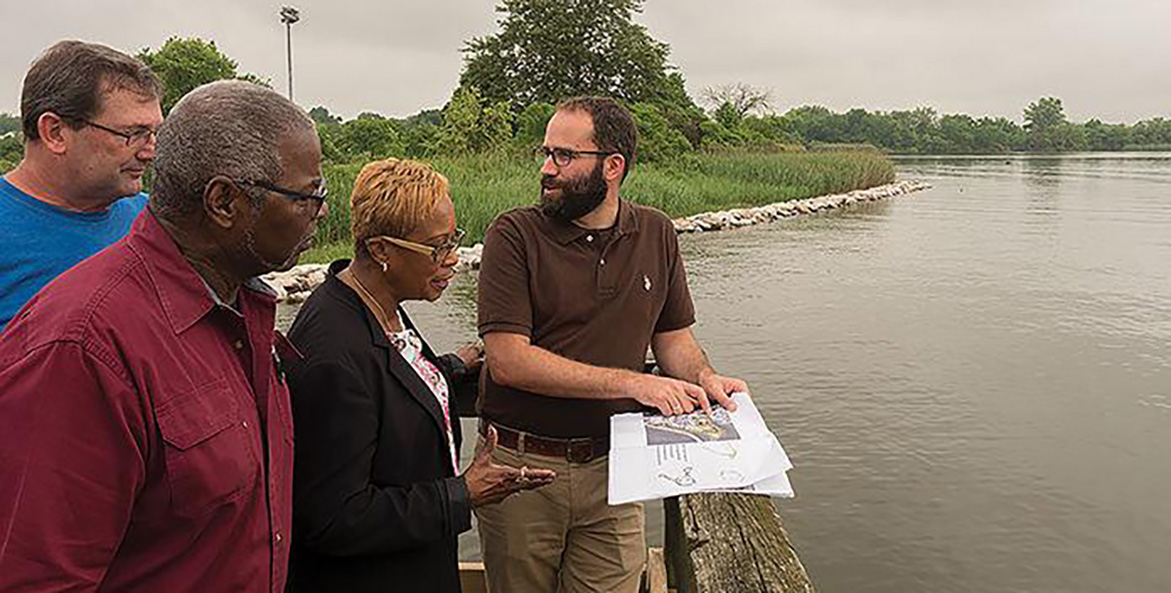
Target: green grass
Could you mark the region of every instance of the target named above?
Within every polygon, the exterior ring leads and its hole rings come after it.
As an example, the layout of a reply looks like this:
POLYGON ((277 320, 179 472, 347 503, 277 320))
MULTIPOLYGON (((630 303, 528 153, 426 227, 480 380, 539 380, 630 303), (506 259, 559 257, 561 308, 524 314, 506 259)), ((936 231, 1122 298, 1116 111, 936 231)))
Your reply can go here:
MULTIPOLYGON (((638 164, 622 188, 623 198, 658 208, 674 218, 700 213, 753 206, 871 187, 894 181, 894 167, 884 155, 869 152, 769 153, 691 153, 674 162, 638 164)), ((519 205, 535 203, 538 199, 538 165, 530 159, 498 155, 481 155, 426 160, 449 179, 459 225, 468 231, 467 245, 480 241, 487 226, 499 213, 519 205)), ((328 218, 319 225, 316 247, 307 252, 300 261, 322 263, 353 254, 349 238, 349 193, 362 164, 326 165, 325 174, 330 192, 328 218)))

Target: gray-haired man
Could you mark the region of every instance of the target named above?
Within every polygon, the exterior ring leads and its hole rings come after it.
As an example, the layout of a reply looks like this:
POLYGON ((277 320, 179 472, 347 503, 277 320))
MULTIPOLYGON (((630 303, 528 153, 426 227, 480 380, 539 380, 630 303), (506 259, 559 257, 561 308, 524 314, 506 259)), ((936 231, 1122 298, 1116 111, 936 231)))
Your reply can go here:
POLYGON ((159 154, 149 209, 140 215, 128 237, 70 269, 33 298, 0 338, 0 591, 284 591, 292 507, 292 430, 288 392, 278 360, 296 354, 274 330, 275 299, 256 276, 295 264, 325 212, 320 148, 314 124, 302 110, 270 89, 235 80, 198 87, 177 104, 159 132, 159 154))

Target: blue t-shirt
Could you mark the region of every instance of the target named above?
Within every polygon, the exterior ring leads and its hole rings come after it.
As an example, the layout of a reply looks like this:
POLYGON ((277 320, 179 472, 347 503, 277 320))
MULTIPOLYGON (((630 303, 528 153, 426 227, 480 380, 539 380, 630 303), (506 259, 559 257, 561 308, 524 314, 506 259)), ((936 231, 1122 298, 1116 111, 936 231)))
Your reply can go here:
POLYGON ((134 220, 147 203, 147 195, 142 193, 118 200, 104 212, 75 212, 64 210, 36 199, 19 190, 5 179, 0 178, 0 332, 28 300, 53 279, 76 264, 122 238, 130 229, 134 220))

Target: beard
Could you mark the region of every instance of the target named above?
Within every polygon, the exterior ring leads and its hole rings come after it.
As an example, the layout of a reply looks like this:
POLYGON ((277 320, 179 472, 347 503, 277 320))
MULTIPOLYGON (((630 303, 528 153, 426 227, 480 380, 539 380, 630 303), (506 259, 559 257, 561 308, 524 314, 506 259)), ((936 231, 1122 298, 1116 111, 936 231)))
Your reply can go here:
POLYGON ((565 180, 557 180, 549 176, 544 176, 541 181, 542 190, 555 189, 561 190, 559 197, 553 197, 542 191, 540 201, 540 208, 543 213, 564 222, 571 222, 593 211, 606 199, 607 187, 603 174, 602 162, 599 160, 592 172, 588 176, 565 180))

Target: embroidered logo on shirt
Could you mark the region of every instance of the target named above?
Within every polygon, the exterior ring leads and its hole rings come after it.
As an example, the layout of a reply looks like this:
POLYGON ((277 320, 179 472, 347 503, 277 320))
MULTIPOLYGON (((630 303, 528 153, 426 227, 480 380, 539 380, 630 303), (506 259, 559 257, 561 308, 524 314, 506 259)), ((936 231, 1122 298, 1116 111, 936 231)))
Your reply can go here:
POLYGON ((644 287, 647 292, 651 291, 652 286, 651 281, 648 276, 644 274, 644 287))

